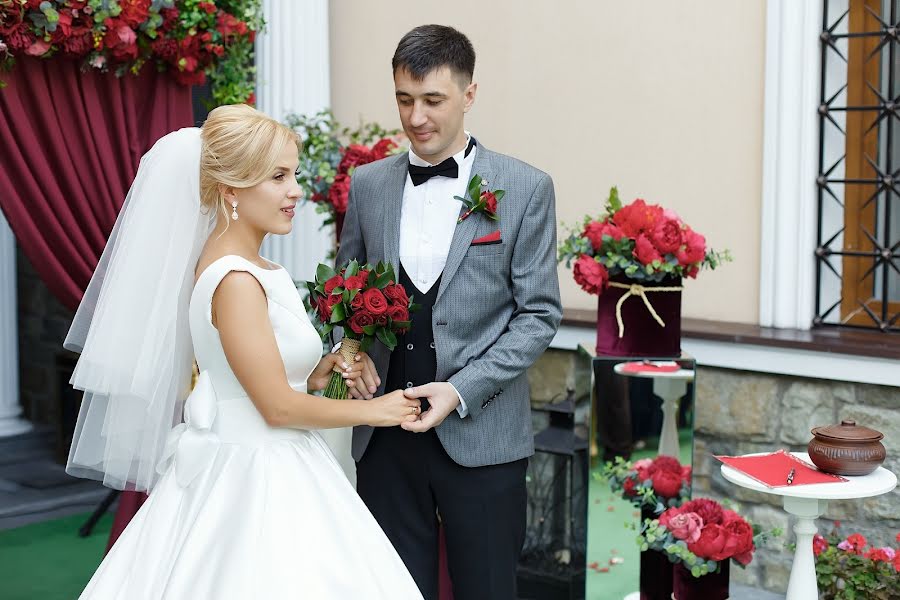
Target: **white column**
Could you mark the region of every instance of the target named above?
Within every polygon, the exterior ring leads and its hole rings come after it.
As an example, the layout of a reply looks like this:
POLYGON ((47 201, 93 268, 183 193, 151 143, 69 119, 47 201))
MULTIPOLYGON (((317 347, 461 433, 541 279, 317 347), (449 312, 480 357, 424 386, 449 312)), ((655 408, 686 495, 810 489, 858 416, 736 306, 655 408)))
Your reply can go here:
POLYGON ((822 0, 769 0, 767 6, 764 117, 760 299, 760 325, 808 330, 813 318, 817 199, 816 179, 818 167, 818 107, 820 95, 820 71, 819 36, 822 25, 822 0))
MULTIPOLYGON (((288 113, 306 114, 315 113, 330 105, 329 46, 328 0, 263 0, 264 15, 267 22, 266 30, 256 38, 257 108, 274 118, 282 121, 288 113)), ((324 216, 316 214, 311 204, 305 204, 295 214, 293 232, 286 236, 271 236, 264 242, 262 250, 263 255, 284 266, 295 280, 311 280, 319 263, 324 261, 327 253, 334 245, 333 227, 320 231, 324 216)))
POLYGON ((18 351, 16 286, 16 250, 15 239, 4 216, 0 212, 0 437, 7 437, 23 433, 31 430, 31 424, 20 416, 22 411, 19 398, 18 351))
MULTIPOLYGON (((289 113, 312 114, 330 106, 329 16, 327 0, 263 0, 264 15, 267 22, 267 30, 256 38, 257 105, 260 110, 281 121, 289 113)), ((327 254, 334 246, 334 228, 320 229, 325 217, 316 213, 312 203, 298 206, 292 233, 286 236, 269 236, 262 248, 263 255, 284 266, 295 280, 305 281, 314 279, 316 266, 325 260, 327 254)), ((355 464, 350 454, 352 428, 320 430, 349 479, 355 484, 355 464)))

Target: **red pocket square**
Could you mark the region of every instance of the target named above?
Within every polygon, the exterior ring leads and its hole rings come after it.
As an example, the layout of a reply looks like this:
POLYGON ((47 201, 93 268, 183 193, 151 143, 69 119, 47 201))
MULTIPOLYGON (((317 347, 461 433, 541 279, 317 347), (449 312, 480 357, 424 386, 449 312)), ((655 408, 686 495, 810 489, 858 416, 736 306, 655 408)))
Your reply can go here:
POLYGON ((498 244, 502 242, 501 235, 501 231, 498 229, 490 234, 476 239, 472 241, 471 245, 498 244))

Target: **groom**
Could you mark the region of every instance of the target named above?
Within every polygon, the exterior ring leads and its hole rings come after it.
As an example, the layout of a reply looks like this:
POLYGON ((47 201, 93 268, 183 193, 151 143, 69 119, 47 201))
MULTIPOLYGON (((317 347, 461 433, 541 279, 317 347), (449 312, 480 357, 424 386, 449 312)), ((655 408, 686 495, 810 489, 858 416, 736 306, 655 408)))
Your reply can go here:
POLYGON ((423 308, 412 315, 412 326, 392 353, 379 344, 369 352, 383 380, 381 393, 405 388, 407 396, 424 399, 421 419, 403 428, 354 428, 352 451, 357 464, 358 492, 397 550, 427 600, 438 596, 438 517, 445 527, 449 567, 455 600, 516 598, 516 566, 525 536, 527 458, 534 453, 527 370, 549 345, 560 323, 561 311, 555 256, 556 239, 553 183, 548 175, 516 159, 489 150, 464 130, 464 116, 474 104, 477 86, 472 80, 476 53, 467 37, 451 27, 427 25, 410 30, 400 41, 392 60, 396 99, 402 125, 411 143, 410 152, 359 167, 354 173, 337 263, 355 258, 365 262, 390 261, 407 293, 423 308), (483 178, 482 192, 506 191, 497 208, 498 221, 478 210, 457 224, 465 206, 453 196, 465 196, 471 177, 483 178))

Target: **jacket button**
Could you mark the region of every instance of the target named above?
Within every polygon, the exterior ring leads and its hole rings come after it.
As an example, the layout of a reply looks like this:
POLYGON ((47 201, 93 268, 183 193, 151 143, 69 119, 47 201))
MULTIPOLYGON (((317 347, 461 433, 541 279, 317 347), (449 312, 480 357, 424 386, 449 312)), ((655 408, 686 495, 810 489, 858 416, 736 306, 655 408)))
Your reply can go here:
POLYGON ((410 344, 407 344, 407 350, 413 350, 414 346, 412 343, 408 343, 410 344))
POLYGON ((435 343, 433 340, 430 344, 430 348, 433 349, 435 349, 435 343))
POLYGON ((412 383, 414 382, 407 382, 406 387, 408 388, 412 388, 414 384, 412 383))

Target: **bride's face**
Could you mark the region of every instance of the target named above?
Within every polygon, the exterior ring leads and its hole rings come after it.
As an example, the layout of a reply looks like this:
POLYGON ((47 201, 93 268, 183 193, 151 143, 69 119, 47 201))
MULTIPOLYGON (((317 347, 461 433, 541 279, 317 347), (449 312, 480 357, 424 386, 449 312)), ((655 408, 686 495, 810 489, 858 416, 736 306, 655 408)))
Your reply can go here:
MULTIPOLYGON (((232 221, 232 225, 244 225, 269 233, 283 235, 291 232, 295 207, 302 194, 296 179, 295 173, 299 166, 297 145, 288 142, 281 152, 275 168, 264 181, 252 187, 233 190, 238 203, 237 210, 239 218, 237 222, 232 221)), ((229 204, 226 208, 230 211, 231 207, 229 204)))

